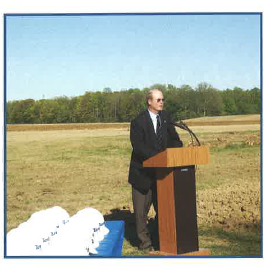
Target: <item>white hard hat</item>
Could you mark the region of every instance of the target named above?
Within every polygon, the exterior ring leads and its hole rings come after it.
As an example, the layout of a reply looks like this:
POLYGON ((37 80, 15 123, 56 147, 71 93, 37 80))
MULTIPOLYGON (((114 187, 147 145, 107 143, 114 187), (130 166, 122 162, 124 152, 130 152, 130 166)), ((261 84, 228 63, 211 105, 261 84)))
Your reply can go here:
POLYGON ((105 225, 104 218, 102 214, 96 209, 89 207, 86 208, 81 210, 77 212, 78 213, 74 216, 77 216, 86 222, 92 225, 93 225, 94 229, 95 229, 95 233, 94 233, 97 239, 100 241, 104 239, 104 235, 108 234, 109 230, 105 225))
POLYGON ((104 237, 104 233, 108 233, 104 224, 104 219, 102 215, 98 210, 91 208, 87 208, 80 211, 72 217, 63 209, 60 207, 56 206, 51 208, 43 210, 33 213, 27 221, 19 225, 19 227, 12 230, 7 234, 7 256, 34 256, 38 255, 51 256, 55 255, 58 256, 80 256, 98 253, 95 248, 99 247, 99 243, 104 237))
POLYGON ((54 255, 58 255, 62 256, 63 255, 75 256, 82 255, 80 256, 86 255, 97 253, 97 252, 93 246, 91 231, 87 228, 81 227, 79 220, 75 218, 75 220, 72 216, 68 223, 62 226, 58 233, 54 238, 51 248, 54 254, 54 255))
POLYGON ((75 214, 75 215, 71 217, 71 219, 73 222, 73 223, 77 225, 78 231, 82 231, 90 238, 92 238, 93 246, 95 248, 97 248, 99 245, 99 241, 101 241, 101 239, 99 235, 98 237, 99 225, 99 224, 97 220, 88 214, 84 211, 80 211, 75 214))
POLYGON ((96 217, 99 223, 101 233, 104 235, 107 235, 109 233, 109 229, 105 226, 105 223, 104 218, 101 212, 96 209, 89 207, 91 208, 88 208, 90 212, 91 209, 92 214, 96 217))
POLYGON ((50 229, 58 224, 63 220, 68 220, 70 216, 69 215, 66 210, 65 210, 58 206, 56 206, 51 208, 50 208, 33 213, 28 221, 33 224, 37 227, 44 228, 48 228, 50 229))
POLYGON ((6 246, 7 244, 7 255, 10 256, 18 256, 20 252, 21 242, 19 230, 20 229, 17 228, 13 229, 7 233, 6 246))
POLYGON ((32 214, 30 218, 25 222, 21 223, 15 230, 7 234, 7 255, 21 256, 22 255, 28 256, 35 255, 43 255, 44 251, 48 254, 49 249, 50 245, 50 236, 51 232, 55 232, 59 223, 59 221, 68 220, 70 216, 65 210, 58 206, 56 206, 51 208, 38 211, 32 214))

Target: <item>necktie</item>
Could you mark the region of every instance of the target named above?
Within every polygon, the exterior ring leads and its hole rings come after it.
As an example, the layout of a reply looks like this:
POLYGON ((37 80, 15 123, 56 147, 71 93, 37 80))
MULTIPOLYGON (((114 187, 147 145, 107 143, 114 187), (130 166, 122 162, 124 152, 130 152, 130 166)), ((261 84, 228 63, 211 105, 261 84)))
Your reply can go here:
POLYGON ((157 120, 157 127, 156 131, 158 143, 158 151, 161 151, 162 149, 162 138, 161 123, 160 116, 158 115, 156 116, 157 120))

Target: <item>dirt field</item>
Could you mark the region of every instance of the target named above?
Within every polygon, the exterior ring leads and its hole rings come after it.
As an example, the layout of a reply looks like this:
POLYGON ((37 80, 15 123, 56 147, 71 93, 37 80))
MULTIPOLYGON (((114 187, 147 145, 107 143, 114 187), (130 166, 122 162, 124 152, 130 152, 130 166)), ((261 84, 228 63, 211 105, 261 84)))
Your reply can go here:
POLYGON ((241 115, 227 116, 207 117, 196 118, 194 119, 189 119, 184 121, 186 124, 190 126, 195 125, 244 125, 248 124, 251 125, 256 124, 260 124, 260 116, 261 115, 258 114, 254 115, 241 115))
MULTIPOLYGON (((108 129, 106 128, 115 129, 119 129, 128 130, 130 125, 129 123, 75 123, 71 124, 25 124, 7 125, 7 131, 40 131, 63 130, 91 130, 108 129)), ((254 128, 259 129, 260 119, 260 115, 239 115, 235 116, 210 117, 197 118, 183 121, 189 126, 225 126, 230 126, 235 125, 239 129, 241 129, 240 125, 246 125, 245 129, 250 129, 250 127, 254 128)))
MULTIPOLYGON (((91 206, 98 209, 108 218, 115 218, 113 210, 122 215, 125 222, 126 228, 123 255, 143 255, 136 247, 132 240, 136 239, 132 205, 130 190, 130 186, 127 182, 127 178, 131 149, 129 138, 129 129, 126 124, 113 126, 87 129, 79 128, 75 130, 70 129, 60 130, 50 127, 45 130, 37 130, 36 125, 23 130, 20 126, 12 125, 12 129, 7 131, 7 231, 16 227, 30 217, 32 213, 38 210, 58 205, 67 210, 70 215, 87 206, 91 206)), ((260 189, 261 185, 260 176, 260 123, 241 125, 227 123, 228 125, 189 126, 198 137, 202 144, 210 147, 211 163, 197 167, 196 177, 198 222, 200 247, 210 248, 212 255, 260 255, 260 189)), ((190 135, 179 128, 178 132, 185 146, 191 145, 190 135)), ((149 216, 153 218, 155 214, 151 208, 149 216)))

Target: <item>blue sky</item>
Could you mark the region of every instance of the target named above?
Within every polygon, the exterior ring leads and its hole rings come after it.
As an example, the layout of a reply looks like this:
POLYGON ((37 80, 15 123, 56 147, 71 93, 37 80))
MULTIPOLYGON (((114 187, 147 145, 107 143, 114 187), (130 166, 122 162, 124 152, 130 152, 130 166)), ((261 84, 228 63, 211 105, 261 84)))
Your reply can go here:
POLYGON ((87 91, 102 91, 105 87, 109 87, 114 91, 132 88, 142 88, 150 86, 155 83, 172 84, 179 87, 185 83, 195 88, 201 82, 206 82, 221 90, 237 86, 246 89, 251 89, 256 86, 260 88, 260 16, 256 14, 217 14, 213 15, 183 14, 176 15, 106 15, 48 16, 6 16, 6 54, 7 84, 6 88, 7 100, 35 99, 82 95, 87 91))

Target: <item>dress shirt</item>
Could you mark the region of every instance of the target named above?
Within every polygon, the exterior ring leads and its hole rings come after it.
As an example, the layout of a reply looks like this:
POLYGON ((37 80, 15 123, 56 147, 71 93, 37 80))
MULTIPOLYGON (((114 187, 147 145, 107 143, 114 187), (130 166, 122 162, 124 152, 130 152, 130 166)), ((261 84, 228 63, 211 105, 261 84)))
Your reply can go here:
POLYGON ((147 111, 149 112, 154 128, 156 134, 157 124, 157 115, 159 115, 152 112, 149 110, 147 111))

